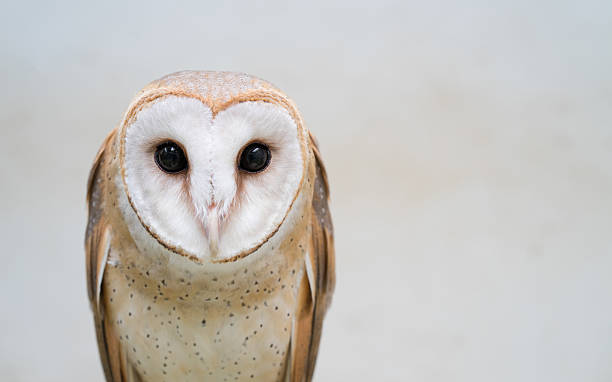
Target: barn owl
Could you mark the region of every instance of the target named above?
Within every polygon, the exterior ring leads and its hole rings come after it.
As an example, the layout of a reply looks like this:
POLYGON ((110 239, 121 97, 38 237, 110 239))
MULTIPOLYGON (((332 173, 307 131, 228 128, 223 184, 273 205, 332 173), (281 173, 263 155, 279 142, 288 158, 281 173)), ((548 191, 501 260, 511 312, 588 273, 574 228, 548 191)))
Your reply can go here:
POLYGON ((263 80, 237 73, 185 71, 169 75, 147 85, 130 104, 119 126, 108 135, 95 159, 88 183, 89 219, 85 239, 88 290, 95 323, 100 355, 107 381, 311 381, 324 319, 334 287, 334 257, 332 227, 328 205, 328 181, 317 146, 296 108, 284 93, 263 80))

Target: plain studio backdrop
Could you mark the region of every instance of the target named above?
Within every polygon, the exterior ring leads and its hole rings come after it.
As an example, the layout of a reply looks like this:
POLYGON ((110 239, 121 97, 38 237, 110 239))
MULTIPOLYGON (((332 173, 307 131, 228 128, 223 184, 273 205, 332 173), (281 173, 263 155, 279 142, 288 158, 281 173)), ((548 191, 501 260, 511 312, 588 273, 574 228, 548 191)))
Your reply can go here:
POLYGON ((118 124, 132 96, 148 82, 170 72, 186 69, 245 71, 273 82, 297 102, 310 129, 317 135, 330 176, 337 251, 337 290, 325 324, 315 381, 611 381, 612 375, 612 8, 610 1, 520 1, 416 2, 212 2, 4 2, 0 7, 0 117, 2 132, 0 150, 0 259, 0 378, 4 381, 103 381, 85 287, 83 238, 86 221, 85 194, 87 175, 97 149, 108 132, 118 124))

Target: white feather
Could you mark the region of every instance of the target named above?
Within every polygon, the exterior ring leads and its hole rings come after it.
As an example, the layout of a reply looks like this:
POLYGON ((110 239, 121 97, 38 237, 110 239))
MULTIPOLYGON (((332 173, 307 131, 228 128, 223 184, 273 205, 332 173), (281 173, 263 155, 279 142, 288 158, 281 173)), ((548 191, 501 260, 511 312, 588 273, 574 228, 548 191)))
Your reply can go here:
POLYGON ((154 102, 137 114, 135 121, 127 127, 125 138, 125 179, 130 197, 141 221, 167 246, 174 247, 203 259, 212 257, 211 244, 217 258, 228 258, 258 245, 279 227, 296 195, 303 172, 303 161, 296 123, 283 107, 263 102, 243 102, 222 111, 213 119, 211 109, 198 100, 186 97, 168 96, 154 102), (189 171, 183 174, 166 174, 157 167, 153 157, 157 144, 170 139, 184 146, 189 162, 189 171), (237 168, 238 156, 242 148, 254 140, 270 145, 272 156, 270 164, 265 171, 255 174, 244 173, 237 168), (217 243, 211 243, 207 234, 219 238, 217 243), (218 232, 211 221, 218 220, 218 232))

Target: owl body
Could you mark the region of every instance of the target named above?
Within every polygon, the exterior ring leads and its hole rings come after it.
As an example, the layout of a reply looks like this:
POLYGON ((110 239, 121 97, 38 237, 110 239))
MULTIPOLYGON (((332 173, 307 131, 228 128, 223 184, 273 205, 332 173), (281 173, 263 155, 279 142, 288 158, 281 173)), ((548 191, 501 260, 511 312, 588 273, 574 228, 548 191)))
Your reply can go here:
MULTIPOLYGON (((152 83, 135 98, 120 127, 111 133, 103 145, 90 176, 89 195, 90 216, 86 241, 89 289, 102 361, 108 381, 176 381, 205 380, 308 381, 312 377, 323 317, 333 290, 333 246, 327 200, 327 181, 317 148, 292 103, 271 85, 243 74, 204 72, 181 72, 152 83), (165 172, 157 154, 173 141, 187 153, 184 170, 165 172), (256 144, 269 150, 268 166, 259 172, 243 172, 244 151, 256 144)), ((253 151, 255 165, 262 149, 253 151)))

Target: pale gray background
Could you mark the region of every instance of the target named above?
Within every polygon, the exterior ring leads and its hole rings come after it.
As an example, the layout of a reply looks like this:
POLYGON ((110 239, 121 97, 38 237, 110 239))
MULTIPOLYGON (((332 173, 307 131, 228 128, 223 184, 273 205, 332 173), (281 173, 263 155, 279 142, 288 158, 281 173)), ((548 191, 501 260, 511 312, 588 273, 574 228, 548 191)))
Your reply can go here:
POLYGON ((612 381, 612 7, 610 1, 549 1, 363 2, 174 2, 14 2, 0 5, 0 184, 0 239, 2 244, 0 272, 0 378, 4 381, 102 381, 85 286, 83 244, 86 177, 94 155, 105 135, 118 123, 132 96, 150 80, 180 69, 242 70, 272 81, 294 99, 319 140, 329 170, 336 235, 338 280, 334 304, 327 318, 315 380, 324 381, 612 381))

